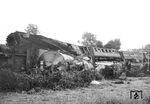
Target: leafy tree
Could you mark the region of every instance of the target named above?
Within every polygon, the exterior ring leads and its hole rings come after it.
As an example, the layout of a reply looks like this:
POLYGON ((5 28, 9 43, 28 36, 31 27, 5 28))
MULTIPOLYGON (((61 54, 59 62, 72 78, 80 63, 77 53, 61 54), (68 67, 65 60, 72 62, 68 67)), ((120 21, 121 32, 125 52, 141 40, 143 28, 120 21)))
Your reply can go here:
POLYGON ((38 35, 40 33, 37 25, 33 24, 29 24, 27 27, 27 29, 25 29, 26 33, 32 35, 38 35))
POLYGON ((121 43, 120 39, 115 39, 114 41, 115 49, 119 50, 121 45, 121 43))
POLYGON ((96 44, 97 47, 102 48, 103 48, 103 43, 102 42, 98 40, 96 44))
POLYGON ((84 41, 80 42, 85 46, 96 46, 97 40, 96 41, 96 36, 94 34, 87 32, 83 34, 82 39, 84 41))
POLYGON ((114 48, 114 44, 113 40, 110 40, 106 45, 105 43, 104 48, 114 48))
POLYGON ((106 48, 110 48, 111 50, 111 48, 119 50, 121 45, 120 39, 114 39, 116 40, 111 40, 106 44, 103 46, 106 48))
POLYGON ((10 49, 9 48, 8 46, 4 44, 0 44, 0 52, 6 52, 10 49))

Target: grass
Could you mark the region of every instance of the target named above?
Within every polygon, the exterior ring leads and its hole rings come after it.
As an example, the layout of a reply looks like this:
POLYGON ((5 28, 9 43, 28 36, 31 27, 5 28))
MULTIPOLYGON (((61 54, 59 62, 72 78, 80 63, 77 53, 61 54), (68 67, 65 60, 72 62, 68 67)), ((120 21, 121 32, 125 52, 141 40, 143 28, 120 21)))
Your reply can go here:
POLYGON ((145 100, 145 104, 150 104, 150 97, 147 97, 145 100))

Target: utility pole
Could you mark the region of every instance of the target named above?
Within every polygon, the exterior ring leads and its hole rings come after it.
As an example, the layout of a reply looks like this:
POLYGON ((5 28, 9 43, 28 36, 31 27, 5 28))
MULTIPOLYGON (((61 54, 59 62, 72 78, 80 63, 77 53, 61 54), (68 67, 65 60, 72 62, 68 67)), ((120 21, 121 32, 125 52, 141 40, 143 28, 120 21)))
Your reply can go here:
POLYGON ((150 72, 150 50, 148 48, 146 51, 148 58, 147 56, 148 62, 148 69, 150 72))
POLYGON ((149 61, 150 55, 150 51, 148 49, 148 71, 150 69, 150 65, 149 61))
POLYGON ((144 65, 144 61, 143 63, 144 59, 144 55, 143 44, 142 46, 142 65, 144 65))

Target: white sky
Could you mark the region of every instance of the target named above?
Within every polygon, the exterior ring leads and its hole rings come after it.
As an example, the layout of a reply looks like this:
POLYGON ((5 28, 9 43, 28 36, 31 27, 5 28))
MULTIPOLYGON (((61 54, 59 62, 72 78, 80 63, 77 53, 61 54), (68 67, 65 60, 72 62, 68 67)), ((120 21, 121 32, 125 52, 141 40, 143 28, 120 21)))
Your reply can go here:
POLYGON ((146 44, 150 43, 150 37, 149 39, 150 31, 150 0, 0 0, 0 44, 6 44, 6 38, 11 32, 20 31, 24 31, 28 24, 34 24, 38 25, 41 34, 47 37, 56 39, 62 41, 77 44, 77 40, 81 40, 82 34, 85 32, 90 32, 97 35, 97 39, 101 40, 105 45, 110 39, 120 38, 122 44, 121 49, 123 50, 135 48, 140 48, 146 44))

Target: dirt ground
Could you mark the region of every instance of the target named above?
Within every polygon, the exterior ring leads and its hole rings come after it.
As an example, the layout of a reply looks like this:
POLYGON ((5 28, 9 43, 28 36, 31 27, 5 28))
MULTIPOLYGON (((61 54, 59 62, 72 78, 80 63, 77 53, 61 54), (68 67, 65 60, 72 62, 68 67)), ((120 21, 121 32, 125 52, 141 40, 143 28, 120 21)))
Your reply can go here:
POLYGON ((25 92, 21 93, 16 93, 12 92, 8 93, 0 93, 0 104, 150 104, 150 77, 143 77, 135 78, 131 77, 126 79, 128 80, 123 83, 125 84, 117 84, 113 83, 119 80, 102 80, 99 85, 90 85, 89 87, 85 88, 80 88, 72 90, 58 91, 47 90, 43 90, 37 93, 31 94, 26 94, 25 92), (141 99, 130 99, 130 90, 142 90, 143 92, 143 98, 141 99))

